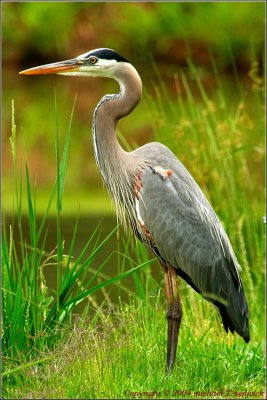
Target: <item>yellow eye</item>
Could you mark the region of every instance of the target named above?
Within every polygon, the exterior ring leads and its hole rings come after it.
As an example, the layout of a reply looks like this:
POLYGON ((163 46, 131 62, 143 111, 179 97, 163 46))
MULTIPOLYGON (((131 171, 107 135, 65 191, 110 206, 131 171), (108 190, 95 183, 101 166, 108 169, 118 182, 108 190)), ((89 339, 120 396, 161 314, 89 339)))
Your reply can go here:
POLYGON ((91 64, 95 64, 96 63, 98 59, 96 57, 92 56, 93 57, 89 57, 91 58, 89 59, 91 64))

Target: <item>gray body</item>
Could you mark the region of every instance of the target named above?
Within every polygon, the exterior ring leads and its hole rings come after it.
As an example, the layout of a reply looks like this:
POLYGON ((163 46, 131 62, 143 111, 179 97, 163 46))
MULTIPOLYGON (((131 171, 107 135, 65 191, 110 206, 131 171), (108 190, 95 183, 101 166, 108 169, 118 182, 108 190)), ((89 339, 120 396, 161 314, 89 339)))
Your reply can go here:
POLYGON ((225 329, 235 331, 249 342, 248 319, 248 308, 241 280, 238 272, 239 266, 228 238, 222 226, 212 208, 201 190, 187 170, 168 148, 159 143, 150 143, 136 150, 139 155, 146 158, 152 167, 160 166, 164 169, 171 169, 174 173, 165 180, 158 174, 149 169, 142 176, 141 180, 142 184, 140 205, 140 214, 157 247, 158 252, 163 260, 166 260, 177 269, 177 274, 187 281, 194 289, 216 305, 220 311, 225 329))

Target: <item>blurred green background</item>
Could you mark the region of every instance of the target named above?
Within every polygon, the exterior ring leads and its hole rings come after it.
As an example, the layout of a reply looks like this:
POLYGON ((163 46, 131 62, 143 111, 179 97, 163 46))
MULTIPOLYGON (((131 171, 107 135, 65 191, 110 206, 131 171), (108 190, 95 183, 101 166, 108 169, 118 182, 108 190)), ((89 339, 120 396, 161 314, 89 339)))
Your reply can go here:
MULTIPOLYGON (((93 108, 104 93, 117 91, 117 84, 109 80, 54 76, 43 76, 31 77, 18 75, 20 70, 46 63, 67 59, 99 47, 109 47, 114 49, 132 62, 140 73, 144 86, 144 96, 137 110, 127 118, 119 123, 119 130, 132 148, 154 139, 153 132, 156 124, 160 124, 160 119, 150 110, 149 98, 155 94, 163 81, 168 94, 173 98, 180 96, 185 97, 185 89, 179 80, 181 70, 186 76, 196 99, 199 95, 194 78, 190 73, 187 62, 188 58, 192 60, 205 89, 211 97, 217 86, 214 64, 231 105, 235 105, 239 98, 238 88, 249 91, 254 83, 261 80, 264 60, 265 4, 252 2, 243 3, 219 2, 214 3, 156 2, 117 3, 103 2, 32 2, 16 3, 2 3, 2 39, 3 43, 2 96, 3 117, 2 122, 2 145, 3 202, 5 211, 11 211, 13 202, 12 159, 9 138, 11 134, 11 100, 15 100, 15 117, 17 128, 17 151, 18 165, 24 175, 25 157, 29 162, 30 174, 38 189, 40 212, 56 176, 55 145, 56 125, 54 92, 56 96, 59 119, 59 134, 62 147, 67 132, 72 106, 77 93, 77 99, 75 108, 64 198, 64 210, 75 214, 80 204, 82 212, 110 212, 110 202, 102 186, 101 178, 94 161, 91 136, 91 124, 93 108)), ((181 160, 186 162, 186 154, 181 160)))

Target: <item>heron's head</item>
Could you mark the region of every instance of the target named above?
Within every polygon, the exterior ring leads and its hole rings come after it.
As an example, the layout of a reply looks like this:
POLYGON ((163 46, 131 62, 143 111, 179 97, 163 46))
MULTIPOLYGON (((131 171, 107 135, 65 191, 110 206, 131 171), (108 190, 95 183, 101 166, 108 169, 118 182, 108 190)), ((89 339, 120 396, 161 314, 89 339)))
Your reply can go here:
POLYGON ((19 73, 22 74, 30 75, 45 74, 52 74, 54 73, 62 75, 75 76, 85 76, 118 78, 126 62, 129 66, 129 62, 112 49, 100 48, 78 56, 75 58, 68 60, 44 65, 24 70, 19 73))

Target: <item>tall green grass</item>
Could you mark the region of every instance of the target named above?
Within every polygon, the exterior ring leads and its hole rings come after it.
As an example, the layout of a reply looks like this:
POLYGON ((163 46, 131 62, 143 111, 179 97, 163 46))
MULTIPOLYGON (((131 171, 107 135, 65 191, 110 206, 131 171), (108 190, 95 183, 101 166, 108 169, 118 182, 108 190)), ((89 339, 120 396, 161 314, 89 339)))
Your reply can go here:
MULTIPOLYGON (((39 251, 45 249, 45 240, 33 238, 29 249, 25 244, 22 248, 26 267, 20 268, 11 233, 4 231, 4 258, 5 264, 3 302, 6 308, 5 329, 10 332, 12 325, 21 333, 25 327, 31 326, 39 341, 34 341, 29 329, 25 336, 36 345, 35 355, 20 368, 16 363, 22 352, 17 343, 18 337, 2 348, 8 349, 6 361, 9 369, 5 373, 5 397, 130 398, 150 397, 169 398, 199 397, 206 398, 240 398, 239 392, 263 392, 265 379, 264 361, 265 247, 263 166, 264 158, 264 92, 254 65, 245 89, 242 83, 232 82, 233 87, 240 87, 239 92, 227 94, 214 64, 214 78, 217 82, 217 92, 211 96, 204 87, 194 66, 189 60, 188 68, 195 86, 194 91, 187 75, 181 69, 174 80, 177 90, 176 98, 171 97, 160 77, 154 85, 153 96, 146 95, 155 129, 153 137, 169 146, 180 158, 201 186, 224 225, 242 267, 242 276, 250 310, 251 343, 247 344, 238 336, 224 333, 220 317, 205 300, 179 279, 183 310, 183 322, 181 327, 176 364, 171 377, 165 375, 166 338, 165 299, 163 279, 155 279, 155 272, 160 266, 151 263, 151 268, 141 268, 151 262, 144 247, 126 236, 118 245, 118 275, 113 278, 107 276, 103 268, 109 258, 94 272, 90 262, 97 251, 101 251, 107 240, 97 244, 98 230, 87 244, 93 246, 90 257, 83 262, 81 257, 74 261, 72 257, 78 226, 77 222, 69 255, 65 257, 61 230, 58 235, 58 245, 62 246, 60 252, 42 258, 39 251), (78 320, 71 318, 73 307, 82 299, 110 283, 118 284, 118 305, 113 305, 105 291, 105 305, 92 298, 90 305, 99 309, 88 325, 85 318, 86 313, 91 314, 91 308, 86 308, 82 318, 78 320), (44 297, 42 270, 51 262, 58 266, 59 278, 57 292, 48 297, 48 287, 44 297), (50 347, 48 358, 43 335, 62 332, 56 348, 50 347), (37 259, 37 307, 32 298, 31 285, 36 279, 32 271, 33 261, 37 259), (133 276, 134 291, 118 281, 129 274, 133 276), (74 331, 66 335, 60 326, 67 321, 74 331), (120 300, 121 291, 127 291, 130 299, 127 305, 120 300), (34 311, 39 325, 40 340, 34 329, 34 311), (91 279, 85 274, 86 269, 93 274, 91 279), (104 282, 95 282, 100 276, 104 282), (208 395, 209 390, 217 393, 208 395)), ((60 204, 64 201, 62 181, 58 181, 66 172, 67 146, 60 161, 57 155, 58 175, 54 190, 57 195, 58 229, 60 230, 60 204)), ((27 191, 30 219, 34 219, 35 204, 32 198, 29 178, 27 178, 27 191)), ((19 216, 22 192, 21 179, 16 186, 16 210, 19 216)), ((32 231, 39 232, 38 227, 32 222, 32 231)), ((242 398, 251 398, 255 396, 242 394, 242 398)), ((120 235, 120 229, 110 233, 120 235)), ((42 228, 45 234, 45 222, 42 228)))
POLYGON ((23 375, 16 374, 14 377, 16 385, 8 387, 8 397, 31 398, 181 398, 263 398, 265 375, 263 355, 263 342, 254 340, 248 346, 239 337, 226 336, 212 312, 207 315, 201 315, 202 323, 198 321, 192 311, 184 316, 180 334, 176 364, 172 374, 167 377, 165 372, 166 354, 166 321, 163 303, 163 293, 161 289, 156 296, 150 297, 150 301, 132 300, 129 305, 124 304, 103 315, 102 323, 97 328, 92 326, 75 326, 71 335, 62 342, 55 353, 56 357, 41 366, 36 365, 26 370, 23 375), (260 396, 246 395, 238 396, 236 392, 259 392, 260 396), (219 395, 207 395, 208 391, 217 392, 219 395), (206 394, 193 395, 199 391, 206 394))
MULTIPOLYGON (((95 227, 94 231, 76 260, 73 256, 73 252, 77 236, 79 221, 79 215, 73 228, 73 235, 68 254, 64 252, 64 238, 61 228, 63 196, 73 109, 71 115, 70 122, 61 158, 58 137, 58 115, 56 109, 56 152, 57 176, 46 211, 39 225, 37 223, 37 206, 35 196, 36 187, 33 190, 27 161, 25 166, 26 188, 23 187, 22 175, 18 173, 16 159, 16 132, 14 103, 12 103, 12 130, 11 143, 14 171, 14 211, 12 224, 7 226, 3 212, 2 257, 2 297, 3 317, 2 346, 4 365, 3 376, 8 376, 35 363, 34 358, 42 356, 38 362, 47 361, 46 352, 52 350, 70 329, 74 318, 73 313, 76 306, 94 293, 135 273, 139 269, 150 263, 149 259, 138 265, 127 256, 132 267, 126 271, 122 268, 121 272, 111 278, 101 272, 114 253, 109 254, 97 269, 92 268, 92 264, 98 253, 102 251, 106 244, 117 231, 118 227, 114 228, 104 240, 100 241, 100 226, 95 227), (47 221, 52 205, 56 206, 57 234, 57 242, 54 251, 47 253, 46 248, 47 235, 49 234, 47 221), (26 234, 23 230, 21 207, 23 195, 27 196, 28 210, 28 225, 30 236, 30 243, 26 242, 26 234), (56 268, 56 290, 47 287, 45 273, 47 268, 56 268), (15 231, 17 229, 20 243, 15 243, 15 231)), ((130 291, 126 286, 121 285, 121 290, 130 291)), ((87 316, 88 302, 83 315, 87 316)))

